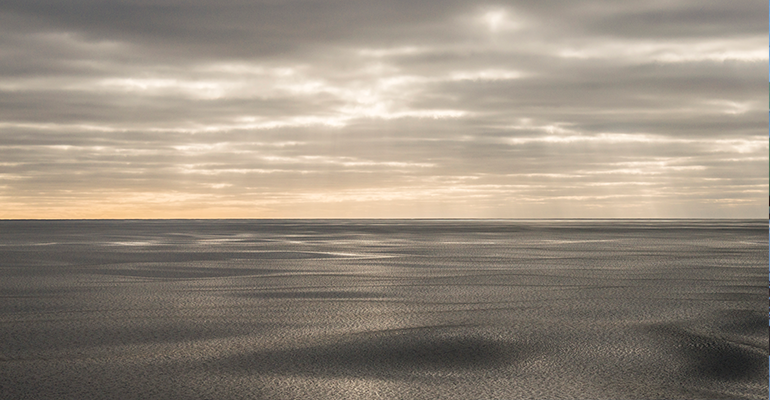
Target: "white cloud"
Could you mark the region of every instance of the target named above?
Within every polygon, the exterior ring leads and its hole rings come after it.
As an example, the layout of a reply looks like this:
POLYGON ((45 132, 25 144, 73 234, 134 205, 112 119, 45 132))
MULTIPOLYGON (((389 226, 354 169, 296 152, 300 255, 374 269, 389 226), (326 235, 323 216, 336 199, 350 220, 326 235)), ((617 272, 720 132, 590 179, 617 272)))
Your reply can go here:
POLYGON ((623 40, 589 39, 570 45, 566 43, 555 49, 555 54, 563 58, 586 59, 604 59, 616 62, 636 63, 655 62, 664 63, 741 61, 750 62, 764 62, 768 61, 767 38, 756 36, 747 38, 729 39, 718 39, 708 38, 671 41, 672 40, 623 40))

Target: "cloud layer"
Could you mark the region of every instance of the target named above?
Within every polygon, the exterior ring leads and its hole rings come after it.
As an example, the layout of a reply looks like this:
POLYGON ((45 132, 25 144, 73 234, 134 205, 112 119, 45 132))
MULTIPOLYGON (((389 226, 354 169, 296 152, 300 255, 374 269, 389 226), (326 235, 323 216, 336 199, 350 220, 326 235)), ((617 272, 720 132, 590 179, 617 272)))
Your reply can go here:
POLYGON ((685 1, 649 1, 638 4, 603 1, 530 1, 482 3, 443 1, 219 1, 75 1, 28 0, 2 2, 0 12, 0 218, 425 217, 764 217, 768 156, 766 90, 758 81, 767 75, 767 5, 761 2, 685 1))

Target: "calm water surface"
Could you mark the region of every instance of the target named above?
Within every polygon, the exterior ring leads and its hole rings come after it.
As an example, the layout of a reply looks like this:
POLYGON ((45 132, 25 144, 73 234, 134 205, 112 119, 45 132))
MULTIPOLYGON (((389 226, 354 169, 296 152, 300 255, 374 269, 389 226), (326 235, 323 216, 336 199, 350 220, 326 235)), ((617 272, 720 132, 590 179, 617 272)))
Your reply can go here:
POLYGON ((767 317, 768 231, 767 220, 460 221, 333 220, 317 221, 280 220, 168 221, 0 221, 0 397, 10 399, 197 399, 559 399, 615 399, 768 398, 768 321, 767 317))

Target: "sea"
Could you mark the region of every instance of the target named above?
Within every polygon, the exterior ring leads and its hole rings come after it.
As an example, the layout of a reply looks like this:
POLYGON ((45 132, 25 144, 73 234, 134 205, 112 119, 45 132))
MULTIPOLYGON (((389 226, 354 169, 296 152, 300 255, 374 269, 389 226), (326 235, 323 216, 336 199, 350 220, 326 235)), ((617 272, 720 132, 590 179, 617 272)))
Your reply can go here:
POLYGON ((768 220, 98 220, 0 221, 0 398, 5 399, 749 399, 768 399, 768 220))

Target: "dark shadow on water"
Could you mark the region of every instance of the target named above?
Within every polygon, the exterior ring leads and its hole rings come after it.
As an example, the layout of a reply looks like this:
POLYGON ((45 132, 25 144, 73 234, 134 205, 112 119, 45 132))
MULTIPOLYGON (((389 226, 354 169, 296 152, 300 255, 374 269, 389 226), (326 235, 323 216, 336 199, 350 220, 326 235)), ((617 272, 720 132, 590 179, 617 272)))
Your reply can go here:
POLYGON ((761 354, 758 350, 743 346, 723 340, 692 334, 687 338, 688 344, 682 347, 683 352, 691 363, 688 370, 691 374, 706 378, 731 381, 757 379, 763 376, 767 376, 767 354, 761 354))
POLYGON ((721 330, 731 333, 743 335, 755 335, 759 336, 768 333, 768 323, 767 316, 762 312, 755 310, 731 310, 730 312, 724 313, 719 320, 727 322, 720 326, 721 330))
POLYGON ((768 349, 735 342, 718 336, 712 336, 691 332, 675 326, 668 325, 658 327, 654 329, 660 336, 673 345, 677 352, 682 358, 684 365, 680 372, 687 377, 723 381, 760 381, 766 378, 768 374, 768 349))
POLYGON ((272 351, 257 351, 222 360, 222 367, 250 374, 277 373, 293 375, 363 377, 389 379, 411 379, 426 374, 514 367, 521 362, 543 352, 543 346, 522 342, 501 340, 466 332, 449 330, 433 328, 384 331, 354 335, 342 339, 337 342, 309 347, 272 351))

